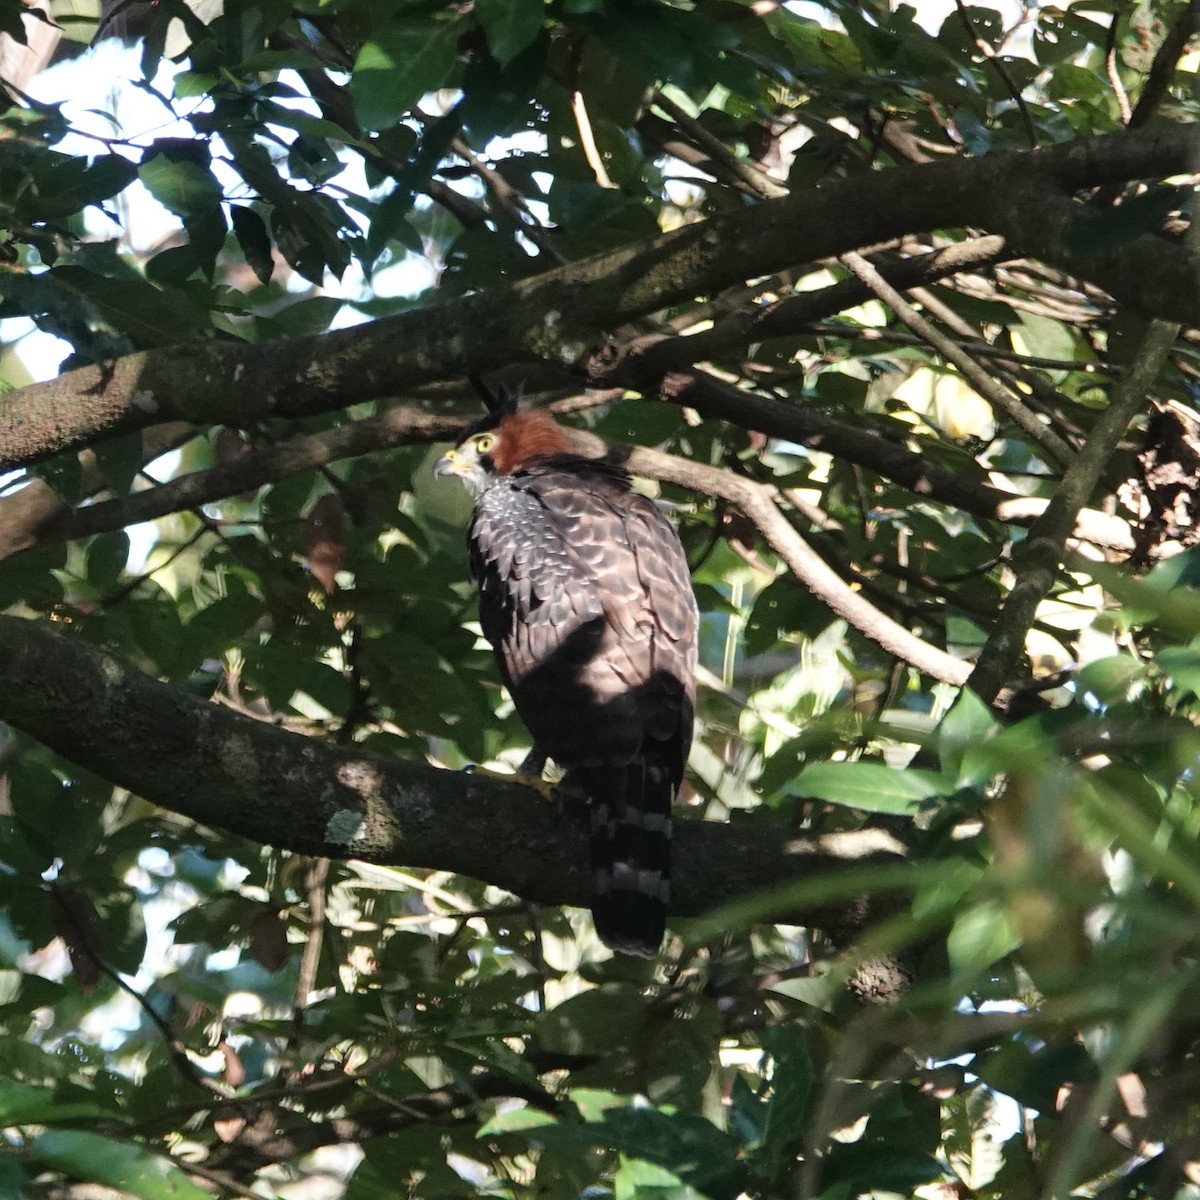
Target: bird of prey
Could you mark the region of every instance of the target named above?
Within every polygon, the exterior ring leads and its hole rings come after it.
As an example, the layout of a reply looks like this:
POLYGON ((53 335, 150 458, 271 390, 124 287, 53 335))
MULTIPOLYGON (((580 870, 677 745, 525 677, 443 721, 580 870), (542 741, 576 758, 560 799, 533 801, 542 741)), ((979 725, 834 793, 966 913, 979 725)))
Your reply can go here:
POLYGON ((587 794, 591 807, 591 906, 596 929, 603 943, 625 953, 655 956, 661 946, 669 900, 671 806, 682 779, 692 737, 698 617, 685 554, 674 528, 651 500, 632 491, 627 473, 611 464, 578 456, 548 413, 520 408, 507 389, 485 393, 490 411, 437 462, 435 474, 460 478, 476 499, 468 536, 471 571, 479 589, 481 623, 519 715, 533 738, 530 772, 540 777, 547 756, 565 771, 564 785, 587 794))

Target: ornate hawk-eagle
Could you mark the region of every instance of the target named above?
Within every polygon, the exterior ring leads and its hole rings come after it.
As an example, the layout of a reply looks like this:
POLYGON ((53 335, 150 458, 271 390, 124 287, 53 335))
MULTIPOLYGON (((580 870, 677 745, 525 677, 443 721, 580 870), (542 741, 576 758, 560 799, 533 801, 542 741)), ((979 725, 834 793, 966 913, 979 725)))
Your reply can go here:
POLYGON ((566 771, 566 784, 587 794, 591 803, 592 913, 599 937, 613 949, 644 955, 657 954, 663 936, 668 902, 672 802, 682 778, 692 736, 698 618, 686 558, 675 530, 652 501, 631 491, 629 476, 617 467, 573 454, 561 429, 543 412, 518 409, 513 396, 504 390, 488 399, 491 412, 438 461, 435 474, 459 477, 477 500, 469 530, 470 566, 479 588, 481 623, 519 715, 535 741, 530 761, 539 775, 547 755, 566 771))

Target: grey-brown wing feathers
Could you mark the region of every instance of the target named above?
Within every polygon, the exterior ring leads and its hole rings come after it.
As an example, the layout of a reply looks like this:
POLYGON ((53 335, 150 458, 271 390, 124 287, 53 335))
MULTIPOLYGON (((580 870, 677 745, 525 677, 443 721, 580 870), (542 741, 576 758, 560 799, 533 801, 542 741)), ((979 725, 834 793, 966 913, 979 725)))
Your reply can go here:
POLYGON ((654 953, 662 937, 669 860, 670 804, 682 778, 692 735, 697 618, 686 559, 674 529, 649 499, 630 492, 624 478, 573 459, 497 479, 481 497, 470 530, 472 570, 480 585, 482 622, 518 711, 539 749, 557 761, 591 797, 593 806, 593 908, 598 930, 609 944, 639 953, 654 953))

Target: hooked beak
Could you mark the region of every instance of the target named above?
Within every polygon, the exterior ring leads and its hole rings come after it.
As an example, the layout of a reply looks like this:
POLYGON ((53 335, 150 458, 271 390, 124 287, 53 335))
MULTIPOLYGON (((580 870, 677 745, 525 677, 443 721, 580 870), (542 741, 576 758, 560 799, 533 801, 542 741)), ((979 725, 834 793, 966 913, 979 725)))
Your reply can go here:
POLYGON ((478 496, 486 486, 487 479, 474 446, 468 444, 450 449, 436 461, 432 470, 435 477, 454 477, 473 495, 478 496))

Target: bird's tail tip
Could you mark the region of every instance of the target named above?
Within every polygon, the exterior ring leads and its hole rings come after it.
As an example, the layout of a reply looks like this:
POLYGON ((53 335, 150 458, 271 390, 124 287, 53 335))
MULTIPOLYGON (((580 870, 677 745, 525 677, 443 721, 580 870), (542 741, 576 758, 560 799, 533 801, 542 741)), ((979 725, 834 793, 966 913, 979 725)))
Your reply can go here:
POLYGON ((663 941, 670 898, 671 805, 675 784, 664 764, 639 759, 612 778, 613 787, 590 789, 592 804, 592 917, 598 935, 604 944, 618 952, 650 958, 658 955, 663 941))

